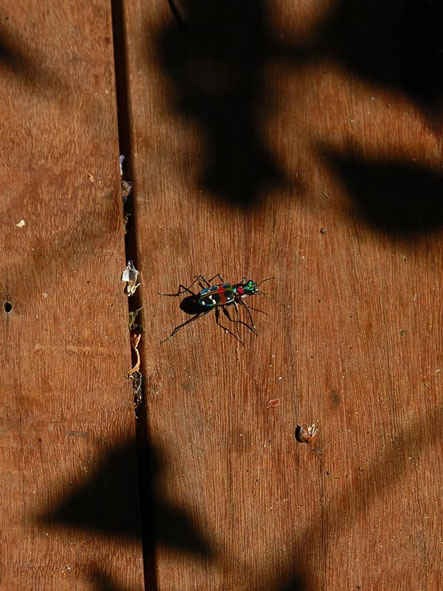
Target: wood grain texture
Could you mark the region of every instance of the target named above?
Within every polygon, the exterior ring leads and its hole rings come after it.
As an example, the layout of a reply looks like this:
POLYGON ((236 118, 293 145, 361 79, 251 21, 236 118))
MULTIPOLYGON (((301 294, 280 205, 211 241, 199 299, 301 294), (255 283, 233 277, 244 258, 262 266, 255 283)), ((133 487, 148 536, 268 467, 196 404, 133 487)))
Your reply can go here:
POLYGON ((159 458, 154 484, 158 505, 170 508, 157 517, 158 590, 312 591, 437 588, 441 573, 440 520, 441 451, 437 445, 441 419, 441 271, 441 141, 434 89, 421 84, 415 60, 421 40, 433 60, 432 23, 413 37, 424 14, 403 12, 398 19, 379 3, 356 12, 351 2, 255 2, 177 2, 178 21, 166 3, 125 2, 137 240, 142 274, 145 334, 143 352, 150 436, 159 458), (265 288, 275 299, 258 298, 254 304, 271 315, 256 314, 259 337, 246 333, 243 347, 218 328, 212 315, 195 322, 163 346, 158 343, 187 317, 178 308, 179 301, 158 296, 158 291, 172 292, 198 274, 222 273, 226 280, 277 278, 265 288), (296 443, 293 430, 301 423, 317 423, 320 435, 312 445, 296 443), (281 398, 278 407, 266 408, 267 400, 281 398))
POLYGON ((131 364, 126 301, 119 275, 125 265, 119 171, 111 19, 109 3, 78 1, 67 3, 11 2, 3 6, 0 20, 1 188, 0 297, 2 373, 0 415, 1 446, 0 459, 1 589, 78 590, 105 589, 143 589, 143 574, 139 528, 132 392, 126 377, 131 364))

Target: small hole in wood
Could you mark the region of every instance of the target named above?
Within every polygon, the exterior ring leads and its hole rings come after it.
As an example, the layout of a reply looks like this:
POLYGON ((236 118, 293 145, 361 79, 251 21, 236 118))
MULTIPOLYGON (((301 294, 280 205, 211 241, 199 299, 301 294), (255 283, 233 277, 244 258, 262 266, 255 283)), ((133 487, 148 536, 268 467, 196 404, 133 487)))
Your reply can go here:
POLYGON ((12 309, 12 305, 9 301, 5 301, 7 302, 4 302, 4 310, 9 313, 12 309))

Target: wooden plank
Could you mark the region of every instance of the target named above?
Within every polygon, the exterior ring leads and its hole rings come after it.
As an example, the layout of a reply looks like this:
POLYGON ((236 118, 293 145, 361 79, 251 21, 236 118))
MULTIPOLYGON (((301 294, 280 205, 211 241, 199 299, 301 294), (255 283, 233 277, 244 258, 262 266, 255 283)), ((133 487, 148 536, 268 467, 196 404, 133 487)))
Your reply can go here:
POLYGON ((125 264, 119 173, 111 17, 109 3, 78 0, 68 3, 11 2, 2 8, 0 38, 0 94, 2 149, 1 164, 1 347, 2 365, 0 426, 2 435, 1 456, 1 588, 10 590, 35 589, 77 590, 106 588, 143 589, 142 557, 139 528, 132 392, 126 376, 131 362, 127 318, 127 299, 119 277, 125 264))
POLYGON ((145 330, 143 352, 150 437, 158 451, 160 465, 154 481, 158 504, 171 508, 157 520, 157 582, 159 591, 204 589, 269 590, 417 589, 438 587, 441 553, 437 536, 441 456, 436 445, 441 417, 437 395, 441 380, 441 207, 441 144, 431 91, 405 78, 404 56, 416 56, 421 39, 405 35, 413 17, 405 12, 396 20, 389 11, 381 25, 375 8, 357 15, 349 2, 310 3, 192 2, 148 3, 137 0, 125 3, 126 15, 137 243, 144 280, 142 288, 145 330), (256 305, 271 315, 256 314, 259 337, 244 333, 243 347, 217 327, 212 316, 197 321, 162 346, 159 341, 186 318, 175 299, 162 298, 157 291, 172 292, 198 274, 222 273, 226 280, 277 278, 265 288, 276 300, 257 297, 256 305), (296 443, 293 430, 300 423, 317 423, 320 433, 314 444, 296 443), (185 521, 194 525, 179 542, 177 532, 185 521), (279 398, 280 405, 267 409, 267 400, 279 398), (409 39, 408 54, 398 41, 409 39), (358 37, 353 35, 352 21, 358 24, 358 37), (172 507, 181 520, 171 521, 172 507))

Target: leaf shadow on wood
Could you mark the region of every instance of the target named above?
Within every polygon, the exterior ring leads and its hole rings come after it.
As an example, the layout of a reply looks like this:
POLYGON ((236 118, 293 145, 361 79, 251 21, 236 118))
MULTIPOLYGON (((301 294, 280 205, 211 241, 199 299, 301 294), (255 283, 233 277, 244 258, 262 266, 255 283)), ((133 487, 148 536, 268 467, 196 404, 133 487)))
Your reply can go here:
POLYGON ((6 29, 2 23, 0 26, 0 62, 4 67, 9 68, 14 71, 15 74, 25 78, 30 75, 32 68, 29 58, 24 53, 22 44, 12 37, 11 32, 6 29))
POLYGON ((404 163, 392 161, 371 161, 360 159, 356 155, 343 156, 326 149, 323 153, 332 167, 344 181, 353 204, 353 215, 374 229, 388 234, 392 237, 407 240, 414 239, 422 234, 439 230, 443 225, 443 175, 435 171, 425 169, 413 163, 404 163))
POLYGON ((121 585, 117 585, 107 573, 102 570, 98 568, 93 568, 92 572, 89 577, 90 582, 92 586, 92 591, 131 591, 126 587, 122 587, 121 585))
POLYGON ((307 582, 306 578, 297 575, 297 576, 278 590, 279 591, 309 591, 310 588, 307 582))
POLYGON ((26 41, 15 31, 10 28, 5 26, 5 22, 9 21, 7 16, 2 22, 0 19, 0 73, 9 72, 35 91, 39 91, 43 93, 54 92, 67 92, 61 82, 54 73, 49 70, 35 55, 35 50, 30 49, 27 45, 26 41))
POLYGON ((150 448, 145 455, 149 457, 150 488, 153 492, 153 499, 141 498, 142 512, 139 507, 139 482, 137 462, 137 450, 135 441, 124 446, 108 449, 94 472, 79 484, 52 509, 47 513, 37 517, 40 523, 46 525, 67 526, 96 531, 113 537, 124 538, 135 541, 141 539, 141 533, 158 544, 184 552, 207 558, 213 554, 210 543, 199 534, 184 510, 173 506, 162 498, 156 483, 164 462, 159 451, 150 448))
POLYGON ((382 85, 394 88, 405 94, 424 109, 425 114, 433 113, 437 115, 441 104, 443 89, 443 56, 441 40, 443 20, 443 9, 440 0, 392 0, 388 3, 384 0, 375 0, 371 2, 355 2, 355 0, 342 0, 334 5, 323 25, 317 50, 337 60, 362 77, 382 85))
MULTIPOLYGON (((196 121, 204 139, 206 149, 203 159, 204 172, 199 184, 216 198, 222 197, 228 204, 245 208, 258 206, 265 191, 289 183, 286 172, 278 165, 260 132, 274 107, 272 90, 264 84, 264 68, 276 60, 282 60, 296 68, 324 59, 336 61, 360 77, 405 94, 422 108, 426 117, 438 117, 438 107, 442 100, 443 79, 439 74, 443 68, 443 55, 440 42, 440 24, 441 9, 436 1, 398 0, 388 3, 381 0, 363 5, 349 0, 341 0, 320 20, 311 37, 302 43, 285 39, 285 45, 274 38, 267 21, 267 5, 266 0, 241 2, 206 2, 202 0, 169 0, 171 11, 171 24, 159 32, 158 39, 163 67, 174 84, 173 108, 180 114, 196 121)), ((394 222, 391 215, 400 210, 394 204, 390 211, 380 199, 372 199, 367 211, 373 219, 372 229, 395 233, 409 233, 415 224, 408 214, 400 214, 394 222)), ((434 184, 432 173, 415 174, 399 164, 397 171, 392 168, 392 176, 404 173, 415 185, 422 180, 431 191, 434 184)), ((391 162, 380 162, 374 168, 380 183, 387 181, 391 185, 389 169, 391 162)), ((430 217, 434 206, 422 202, 421 231, 432 230, 432 225, 425 211, 428 206, 430 217)), ((349 167, 335 167, 338 172, 342 169, 347 182, 357 185, 356 174, 349 174, 349 167)))
POLYGON ((164 68, 174 84, 174 107, 179 113, 196 121, 205 143, 201 185, 215 197, 224 199, 229 204, 241 207, 249 207, 257 205, 264 190, 288 181, 267 147, 262 132, 263 124, 271 107, 263 82, 263 70, 269 55, 271 41, 267 32, 265 4, 263 0, 211 0, 184 0, 178 9, 173 1, 169 2, 174 18, 164 30, 160 31, 158 40, 164 68))
POLYGON ((305 588, 303 580, 291 573, 287 573, 287 583, 281 585, 284 576, 273 586, 267 585, 262 591, 273 589, 280 591, 304 591, 310 589, 324 588, 316 585, 311 575, 315 574, 311 567, 312 558, 320 551, 325 558, 329 550, 325 532, 334 532, 334 545, 339 540, 339 536, 354 523, 360 513, 367 512, 376 500, 398 486, 407 471, 413 468, 408 459, 411 453, 416 459, 426 448, 437 445, 440 441, 440 426, 443 419, 443 407, 438 406, 429 409, 405 427, 393 440, 381 457, 363 472, 359 472, 356 479, 328 502, 312 521, 311 526, 301 533, 301 538, 305 541, 302 552, 297 558, 297 565, 306 581, 311 581, 305 588))

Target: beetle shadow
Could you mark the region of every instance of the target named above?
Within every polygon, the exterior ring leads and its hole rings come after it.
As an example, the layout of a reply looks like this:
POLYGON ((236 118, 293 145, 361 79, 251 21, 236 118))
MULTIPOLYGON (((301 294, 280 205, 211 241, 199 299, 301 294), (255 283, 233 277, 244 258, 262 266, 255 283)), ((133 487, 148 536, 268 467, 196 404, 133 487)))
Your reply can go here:
POLYGON ((264 191, 288 182, 265 142, 263 123, 272 109, 270 94, 265 89, 263 71, 271 50, 264 0, 211 0, 183 0, 179 8, 170 0, 169 4, 174 17, 165 29, 159 32, 158 39, 163 66, 175 86, 174 107, 179 113, 196 121, 205 143, 205 161, 200 184, 215 197, 224 199, 227 203, 243 208, 257 206, 264 191))

